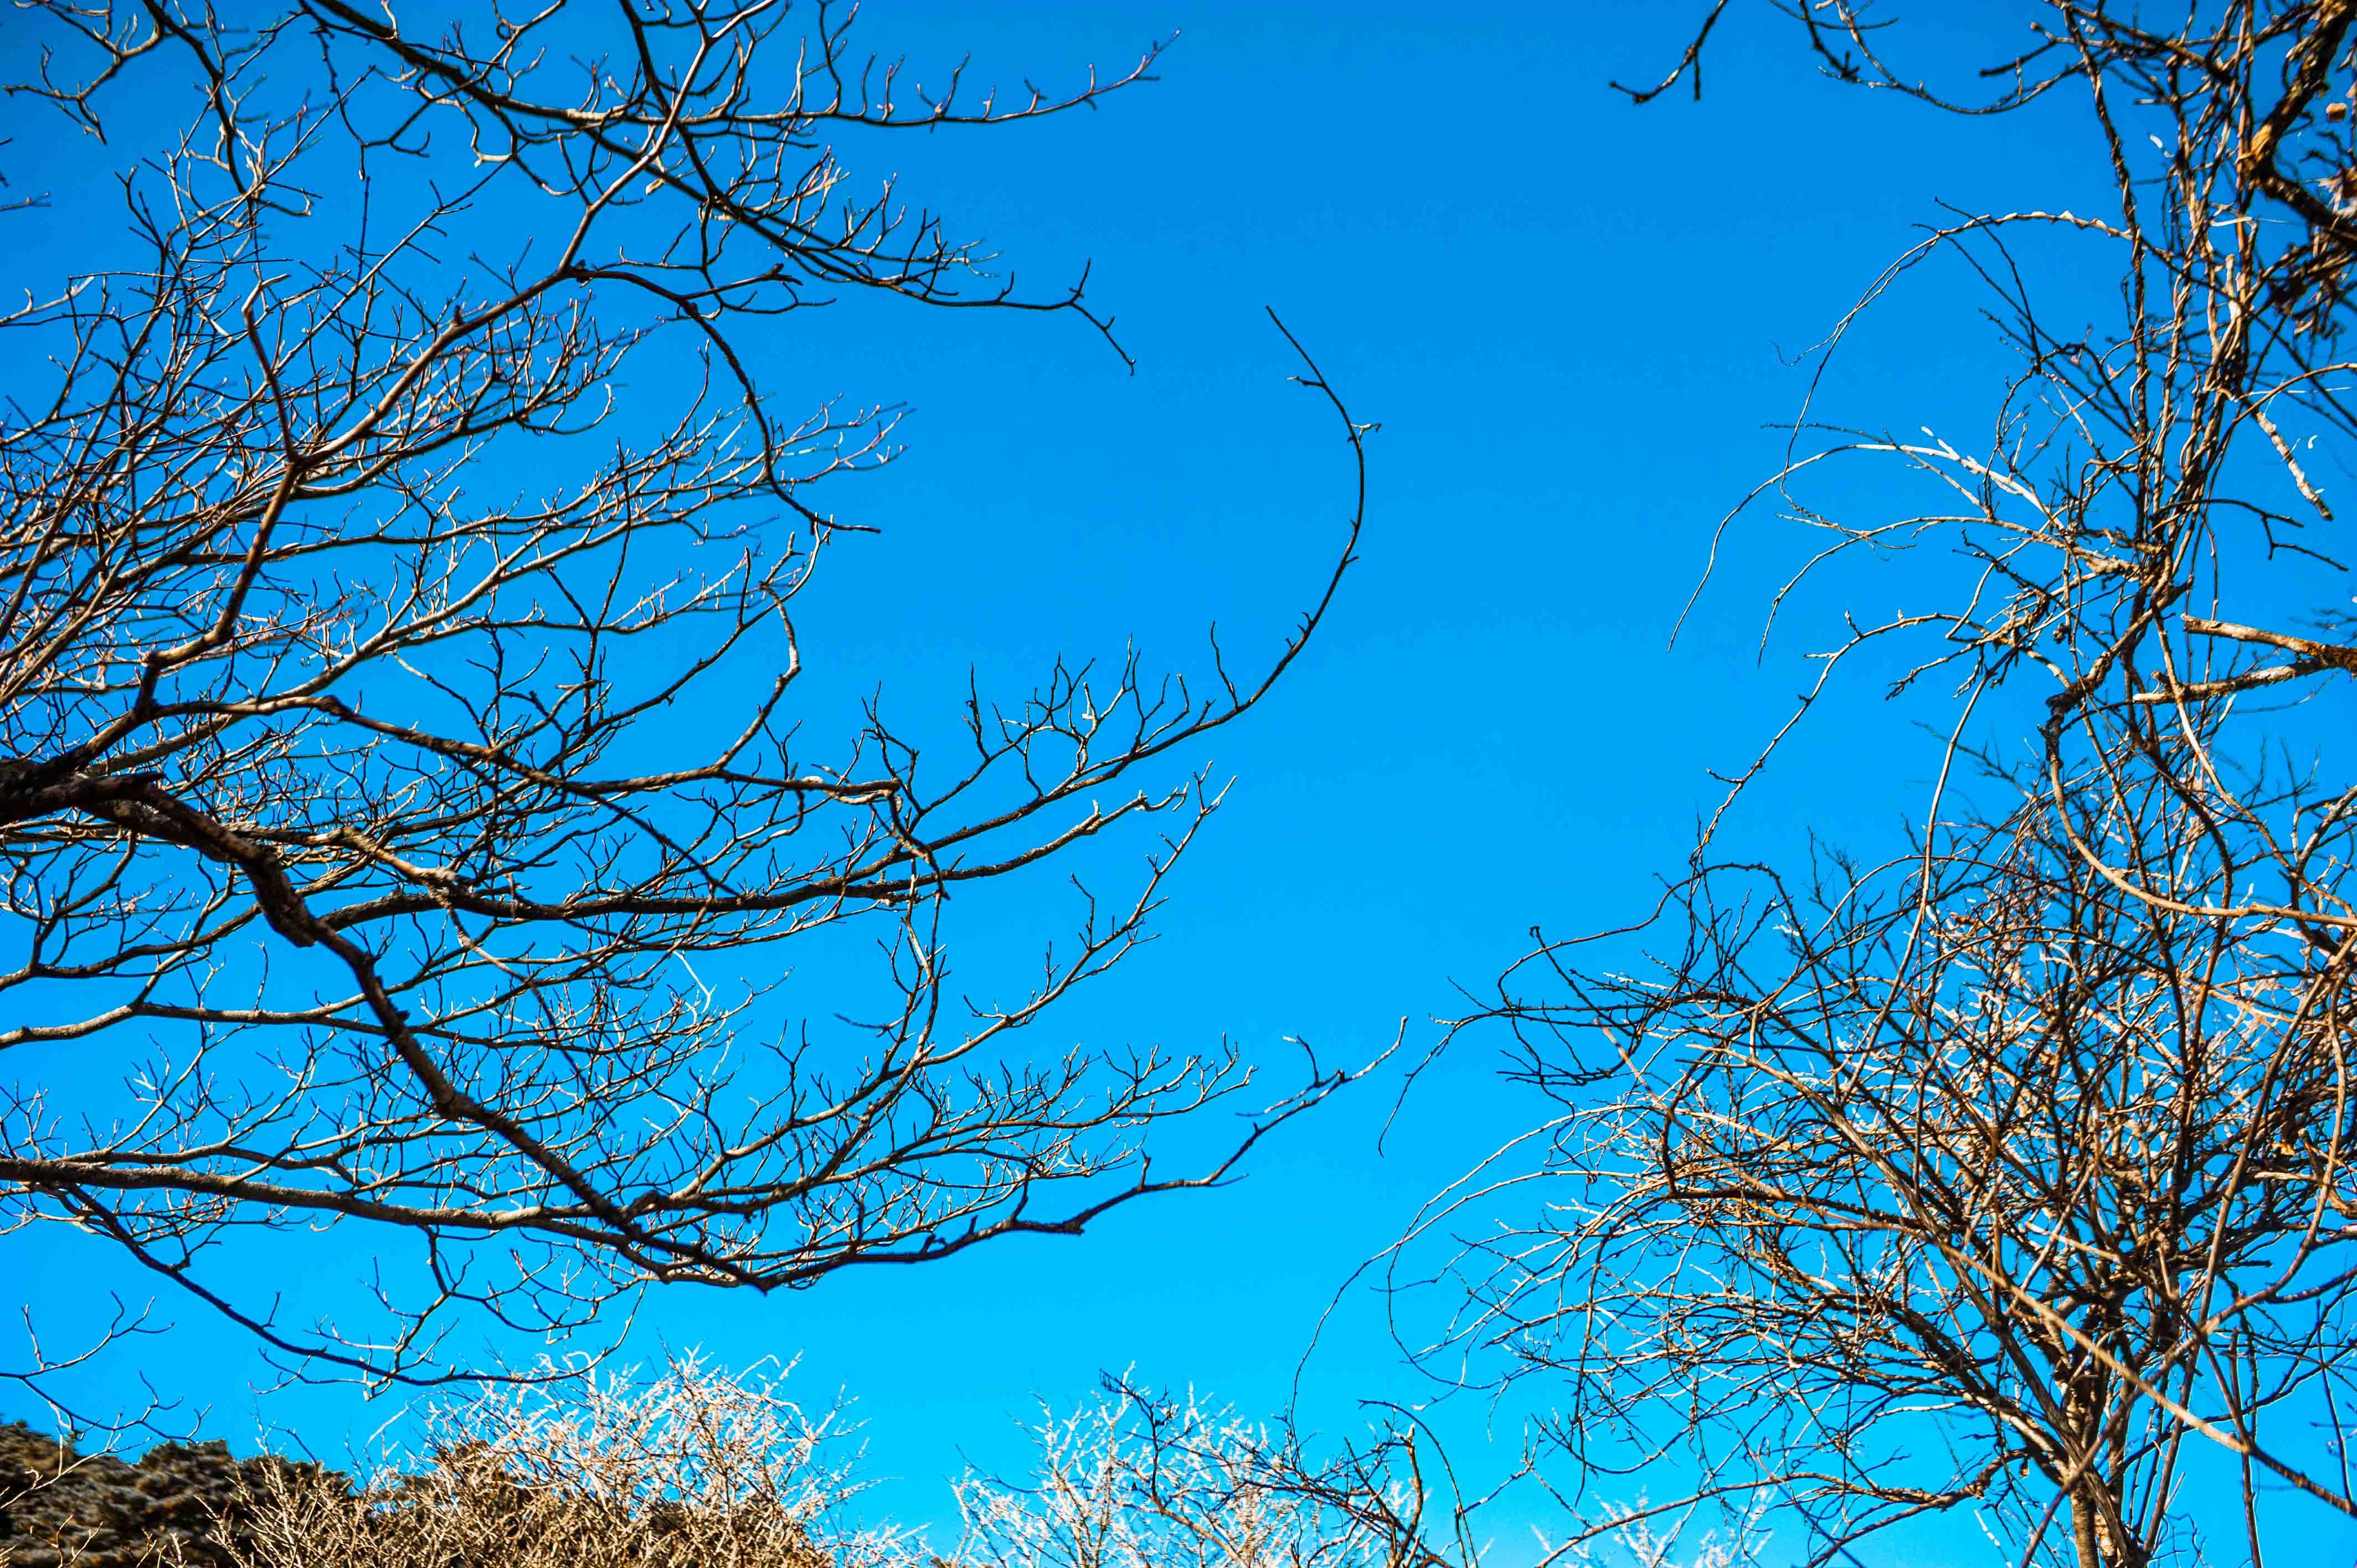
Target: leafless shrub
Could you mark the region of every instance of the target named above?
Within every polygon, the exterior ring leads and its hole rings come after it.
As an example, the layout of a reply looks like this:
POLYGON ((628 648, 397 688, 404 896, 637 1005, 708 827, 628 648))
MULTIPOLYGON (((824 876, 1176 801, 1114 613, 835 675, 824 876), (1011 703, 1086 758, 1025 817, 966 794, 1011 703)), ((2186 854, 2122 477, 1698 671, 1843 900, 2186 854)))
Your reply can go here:
POLYGON ((971 1474, 957 1487, 962 1538, 948 1561, 957 1568, 1469 1568, 1478 1556, 1458 1530, 1466 1518, 1437 1509, 1423 1467, 1427 1452, 1408 1432, 1386 1432, 1372 1443, 1314 1463, 1290 1431, 1241 1419, 1230 1409, 1187 1397, 1157 1396, 1114 1380, 1101 1398, 1065 1415, 1046 1414, 1037 1431, 1033 1473, 1012 1480, 971 1474))
POLYGON ((1767 1554, 1774 1538, 1763 1524, 1770 1509, 1762 1498, 1727 1520, 1693 1503, 1668 1510, 1655 1509, 1641 1490, 1631 1500, 1603 1503, 1598 1523, 1566 1552, 1548 1552, 1550 1563, 1563 1558, 1597 1568, 1749 1568, 1767 1554))
POLYGON ((371 1568, 389 1563, 443 1568, 876 1568, 905 1559, 909 1537, 897 1529, 840 1528, 837 1515, 860 1488, 838 1412, 813 1418, 783 1396, 780 1377, 731 1377, 683 1359, 647 1384, 617 1377, 493 1390, 472 1401, 437 1407, 428 1420, 423 1458, 388 1463, 357 1491, 328 1477, 274 1471, 243 1500, 247 1517, 221 1540, 237 1568, 371 1568))

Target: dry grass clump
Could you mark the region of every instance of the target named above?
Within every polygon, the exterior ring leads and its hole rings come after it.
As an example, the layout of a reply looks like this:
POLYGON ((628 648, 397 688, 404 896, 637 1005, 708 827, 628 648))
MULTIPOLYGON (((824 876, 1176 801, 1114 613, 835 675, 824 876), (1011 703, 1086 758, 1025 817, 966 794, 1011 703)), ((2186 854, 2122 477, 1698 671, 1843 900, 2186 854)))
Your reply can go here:
POLYGON ((242 1530, 222 1542, 238 1568, 870 1568, 901 1553, 899 1531, 832 1529, 838 1509, 857 1489, 846 1460, 834 1456, 842 1424, 834 1412, 813 1421, 780 1392, 778 1375, 732 1378, 678 1361, 652 1382, 593 1381, 556 1390, 507 1389, 432 1412, 419 1457, 385 1464, 357 1491, 323 1477, 273 1474, 247 1498, 242 1530))

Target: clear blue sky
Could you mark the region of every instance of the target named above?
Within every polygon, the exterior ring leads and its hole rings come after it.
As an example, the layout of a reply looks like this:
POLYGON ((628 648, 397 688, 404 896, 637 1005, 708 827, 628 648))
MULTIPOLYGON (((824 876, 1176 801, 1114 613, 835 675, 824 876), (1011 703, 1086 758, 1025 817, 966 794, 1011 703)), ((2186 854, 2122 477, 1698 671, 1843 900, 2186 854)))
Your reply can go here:
MULTIPOLYGON (((1716 43, 1706 97, 1634 109, 1606 83, 1657 76, 1674 58, 1694 5, 1304 5, 1232 0, 873 0, 861 20, 869 47, 937 63, 971 49, 975 78, 1062 83, 1178 28, 1159 81, 1083 113, 1001 134, 845 144, 855 174, 902 173, 909 188, 1042 286, 1094 260, 1093 297, 1118 314, 1135 377, 1077 323, 864 305, 797 319, 774 385, 910 404, 906 459, 833 500, 882 535, 851 542, 802 610, 805 653, 838 697, 880 684, 900 711, 952 717, 963 667, 1012 684, 1060 650, 1197 660, 1209 620, 1234 648, 1274 641, 1303 602, 1345 507, 1343 452, 1260 312, 1276 306, 1377 435, 1364 563, 1290 687, 1211 754, 1237 789, 1175 888, 1159 944, 1037 1032, 1038 1043, 1210 1045, 1227 1033, 1282 1069, 1287 1034, 1339 1057, 1380 1048, 1405 1015, 1420 1047, 1459 983, 1480 987, 1522 950, 1525 930, 1611 924, 1683 859, 1714 785, 1778 720, 1824 626, 1803 618, 1761 665, 1752 656, 1767 585, 1795 546, 1763 524, 1674 653, 1665 645, 1720 512, 1772 466, 1805 383, 1785 359, 1816 340, 1937 206, 2066 208, 2102 190, 2094 152, 2067 118, 1961 123, 1823 82, 1764 7, 1735 9, 1716 43)), ((641 1333, 735 1362, 799 1354, 804 1392, 856 1394, 890 1510, 938 1515, 963 1455, 1004 1463, 1036 1399, 1069 1403, 1111 1368, 1274 1409, 1329 1296, 1431 1192, 1534 1114, 1476 1042, 1424 1083, 1380 1158, 1373 1139, 1395 1085, 1369 1084, 1268 1149, 1233 1189, 1120 1213, 1081 1241, 1029 1242, 771 1299, 700 1292, 651 1297, 641 1333)), ((1927 272, 1889 302, 1833 381, 1836 418, 1981 431, 2002 366, 1957 274, 1927 272)), ((1805 822, 1881 843, 1920 785, 1900 721, 1858 693, 1823 712, 1737 830, 1765 847, 1790 843, 1805 822)), ((333 1392, 253 1398, 247 1348, 180 1306, 148 1374, 234 1439, 273 1423, 329 1450, 378 1419, 333 1392)), ((1372 1300, 1351 1298, 1311 1368, 1305 1414, 1330 1431, 1353 1426, 1352 1396, 1409 1392, 1372 1300)), ((101 1283, 145 1294, 98 1250, 43 1232, 0 1240, 0 1272, 60 1327, 101 1283)), ((1055 885, 993 892, 988 929, 965 933, 964 969, 1026 959, 1061 919, 1055 885)), ((2020 18, 1996 4, 1946 8, 2010 39, 2020 18)), ((290 1246, 263 1267, 350 1269, 290 1246)))

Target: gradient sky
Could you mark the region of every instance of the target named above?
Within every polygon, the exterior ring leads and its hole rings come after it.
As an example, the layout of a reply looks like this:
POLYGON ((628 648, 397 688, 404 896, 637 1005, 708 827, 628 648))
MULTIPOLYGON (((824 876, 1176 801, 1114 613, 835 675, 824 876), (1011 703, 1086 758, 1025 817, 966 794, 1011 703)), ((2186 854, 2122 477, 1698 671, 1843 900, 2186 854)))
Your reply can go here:
MULTIPOLYGON (((1942 204, 2006 209, 2100 200, 2103 172, 2074 118, 2046 113, 1968 124, 1824 82, 1765 6, 1733 10, 1715 41, 1706 96, 1634 108, 1607 82, 1659 76, 1698 5, 1313 5, 1232 0, 873 0, 864 41, 926 70, 971 49, 975 79, 1068 83, 1178 28, 1158 81, 1085 113, 1002 133, 845 145, 855 175, 891 173, 1043 288, 1093 260, 1092 298, 1118 314, 1135 377, 1077 322, 859 305, 795 318, 772 384, 910 405, 905 459, 831 499, 881 535, 850 542, 800 607, 813 682, 841 696, 880 685, 900 712, 951 717, 970 662, 986 684, 1026 680, 1057 652, 1114 654, 1133 635, 1153 658, 1197 666, 1210 620, 1232 650, 1272 645, 1307 598, 1346 507, 1344 452, 1261 312, 1275 307, 1377 435, 1364 555, 1320 639, 1277 697, 1207 754, 1236 789, 1177 884, 1158 944, 1035 1032, 1037 1045, 1238 1042, 1282 1073, 1290 1035, 1336 1058, 1379 1050, 1405 1017, 1409 1050, 1526 946, 1526 932, 1619 924, 1683 858, 1716 786, 1779 721, 1829 624, 1804 600, 1764 662, 1754 654, 1767 590, 1799 544, 1765 518, 1739 542, 1674 652, 1666 644, 1721 512, 1772 467, 1806 383, 1794 363, 1942 204)), ((1263 1152, 1235 1187, 1123 1211, 1080 1240, 1029 1241, 770 1299, 690 1291, 649 1299, 640 1342, 703 1347, 725 1363, 796 1355, 806 1396, 856 1395, 888 1512, 938 1518, 963 1459, 1010 1463, 1035 1402, 1071 1403, 1109 1369, 1275 1409, 1329 1300, 1436 1188, 1527 1124, 1538 1108, 1495 1079, 1495 1042, 1471 1039, 1423 1081, 1377 1155, 1397 1076, 1363 1085, 1263 1152)), ((2003 365, 1959 274, 1928 269, 1894 295, 1849 348, 1828 388, 1835 418, 1984 431, 2003 365)), ((1813 825, 1867 848, 1888 842, 1922 783, 1904 724, 1859 685, 1822 710, 1733 831, 1771 850, 1813 825)), ((274 1425, 328 1453, 383 1417, 333 1391, 253 1396, 246 1347, 179 1306, 146 1371, 233 1440, 274 1425)), ((1347 1293, 1302 1387, 1310 1426, 1351 1430, 1357 1397, 1414 1397, 1372 1297, 1347 1293)), ((87 1310, 93 1282, 145 1294, 95 1248, 40 1232, 0 1240, 0 1266, 52 1326, 87 1310)), ((968 973, 1028 958, 1061 918, 1054 878, 977 899, 959 961, 968 973)), ((1952 5, 1987 38, 1944 40, 1925 15, 1915 52, 1979 59, 2022 27, 2014 6, 1952 5)), ((350 1271, 354 1236, 327 1252, 282 1249, 259 1267, 350 1271)), ((2102 277, 2043 279, 2064 295, 2102 277)))

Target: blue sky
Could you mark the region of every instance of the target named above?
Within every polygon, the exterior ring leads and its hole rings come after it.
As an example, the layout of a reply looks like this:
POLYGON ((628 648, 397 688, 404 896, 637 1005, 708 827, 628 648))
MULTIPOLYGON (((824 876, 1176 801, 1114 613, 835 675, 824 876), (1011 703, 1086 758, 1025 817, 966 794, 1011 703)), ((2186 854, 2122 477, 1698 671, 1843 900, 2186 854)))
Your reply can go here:
MULTIPOLYGON (((1121 0, 1060 5, 877 0, 862 16, 867 45, 936 65, 971 49, 976 79, 1066 83, 1178 29, 1158 81, 1082 113, 1000 134, 845 144, 856 176, 892 174, 1042 287, 1093 262, 1092 298, 1117 314, 1135 376, 1076 322, 856 305, 795 318, 770 374, 778 387, 909 404, 904 459, 834 494, 840 511, 883 532, 849 542, 801 608, 813 683, 839 703, 879 685, 898 712, 950 720, 969 662, 985 685, 1025 681, 1057 652, 1113 654, 1133 636, 1155 658, 1200 667, 1203 628, 1216 618, 1230 649, 1271 646, 1307 598, 1346 508, 1344 453, 1261 311, 1275 307, 1376 435, 1364 555, 1326 630, 1277 699, 1205 754, 1237 786, 1177 885, 1159 943, 1039 1030, 1040 1045, 1237 1041, 1283 1071, 1288 1035, 1335 1057, 1372 1054, 1406 1020, 1409 1048, 1523 949, 1526 931, 1616 924, 1683 858, 1716 785, 1778 722, 1826 627, 1805 600, 1764 661, 1753 656, 1768 585, 1796 547, 1767 523, 1742 536, 1684 639, 1666 646, 1721 512, 1773 466, 1806 381, 1792 362, 1943 204, 2016 209, 2094 200, 2103 171, 2067 115, 1964 123, 1825 83, 1765 9, 1732 11, 1715 44, 1706 97, 1633 108, 1607 82, 1655 77, 1674 59, 1693 6, 1312 5, 1121 0)), ((1211 1391, 1252 1412, 1281 1404, 1313 1326, 1353 1266, 1394 1237, 1424 1197, 1531 1119, 1478 1038, 1424 1080, 1378 1156, 1395 1079, 1366 1083, 1263 1152, 1235 1187, 1119 1213, 1081 1240, 1020 1241, 926 1270, 838 1278, 791 1297, 658 1294, 641 1317, 643 1344, 700 1345, 726 1363, 799 1355, 804 1392, 856 1394, 890 1511, 938 1515, 963 1456, 1006 1463, 1037 1400, 1069 1403, 1108 1368, 1211 1391)), ((1982 431, 2003 364, 1957 274, 1929 270, 1892 296, 1846 351, 1827 395, 1860 422, 1982 431)), ((1922 780, 1904 724, 1859 684, 1820 713, 1734 830, 1772 850, 1814 823, 1869 845, 1891 835, 1922 780)), ((325 1451, 379 1419, 333 1392, 253 1397, 246 1347, 181 1309, 149 1372, 227 1436, 292 1427, 325 1451)), ((1372 1299, 1347 1295, 1304 1384, 1311 1425, 1351 1429, 1355 1398, 1411 1393, 1372 1299)), ((51 1325, 68 1323, 112 1263, 68 1237, 0 1240, 0 1265, 51 1325)), ((959 950, 970 973, 1024 960, 1061 919, 1057 886, 998 889, 959 950)), ((2010 38, 2021 18, 1993 4, 1945 22, 2010 38)), ((353 1259, 287 1249, 257 1267, 347 1271, 353 1259)))

